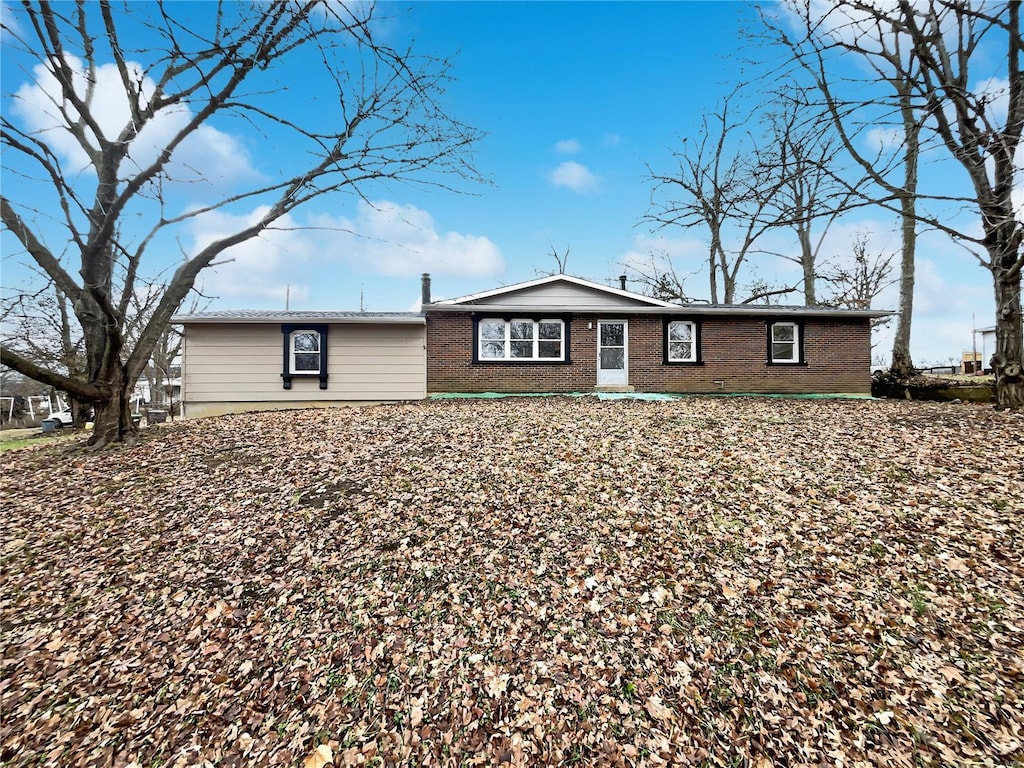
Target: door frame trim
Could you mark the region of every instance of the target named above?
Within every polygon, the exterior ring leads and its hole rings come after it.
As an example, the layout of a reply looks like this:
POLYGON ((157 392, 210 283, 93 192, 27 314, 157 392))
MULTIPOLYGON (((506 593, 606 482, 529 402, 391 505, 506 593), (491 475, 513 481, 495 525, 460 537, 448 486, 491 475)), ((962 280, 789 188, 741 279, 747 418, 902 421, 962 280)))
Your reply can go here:
POLYGON ((628 320, 610 319, 602 320, 598 319, 596 327, 596 387, 629 387, 629 343, 628 320), (623 328, 623 340, 624 364, 622 369, 623 381, 614 383, 601 381, 601 374, 602 370, 601 363, 601 351, 603 347, 601 343, 601 324, 621 324, 623 328))

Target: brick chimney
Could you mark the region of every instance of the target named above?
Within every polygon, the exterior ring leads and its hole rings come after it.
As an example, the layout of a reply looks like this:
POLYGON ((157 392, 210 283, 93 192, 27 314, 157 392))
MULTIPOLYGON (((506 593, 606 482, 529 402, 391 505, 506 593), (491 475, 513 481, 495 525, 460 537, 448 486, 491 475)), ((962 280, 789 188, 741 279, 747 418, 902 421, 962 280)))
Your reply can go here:
POLYGON ((421 304, 425 306, 431 303, 431 278, 429 273, 423 273, 421 279, 421 304))

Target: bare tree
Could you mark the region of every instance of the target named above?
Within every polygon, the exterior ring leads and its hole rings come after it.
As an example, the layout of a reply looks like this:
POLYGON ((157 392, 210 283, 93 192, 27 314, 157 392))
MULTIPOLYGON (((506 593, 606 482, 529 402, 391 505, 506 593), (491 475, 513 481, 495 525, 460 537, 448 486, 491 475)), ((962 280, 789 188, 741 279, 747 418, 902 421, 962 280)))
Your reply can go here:
POLYGON ((570 253, 570 246, 566 246, 564 253, 560 254, 552 244, 549 255, 554 259, 558 270, 534 270, 539 274, 545 276, 549 276, 557 274, 566 274, 568 260, 570 253))
POLYGON ((762 236, 774 225, 764 214, 780 184, 765 165, 750 161, 734 136, 740 124, 732 121, 729 112, 730 102, 727 98, 717 112, 704 118, 703 128, 697 141, 690 145, 684 138, 684 149, 673 155, 678 164, 676 172, 665 174, 650 173, 655 186, 655 196, 664 191, 665 200, 654 204, 646 219, 657 226, 706 227, 709 235, 708 267, 711 303, 735 303, 740 269, 762 236))
POLYGON ((86 366, 83 337, 74 324, 74 315, 66 295, 50 284, 31 292, 20 292, 4 298, 0 305, 0 320, 10 341, 18 345, 24 354, 39 365, 71 377, 84 375, 86 366))
MULTIPOLYGON (((822 276, 831 289, 830 295, 825 298, 823 303, 834 306, 860 310, 871 309, 873 304, 884 289, 896 282, 892 275, 894 254, 884 252, 872 255, 868 253, 868 239, 866 234, 862 233, 856 237, 852 247, 853 264, 838 262, 829 269, 825 270, 822 276)), ((872 326, 888 323, 890 317, 872 319, 872 326)))
POLYGON ((279 226, 287 215, 318 197, 348 190, 360 195, 374 181, 421 181, 449 187, 447 180, 477 179, 468 151, 479 134, 448 116, 438 100, 449 77, 450 62, 390 48, 374 35, 374 5, 305 0, 207 5, 165 3, 93 4, 82 1, 73 5, 25 2, 10 25, 4 16, 5 56, 17 56, 32 68, 53 124, 44 131, 18 120, 18 110, 5 110, 0 122, 7 174, 0 202, 0 219, 30 259, 67 299, 84 338, 86 368, 82 374, 35 362, 23 347, 5 341, 0 349, 2 363, 95 405, 94 446, 122 440, 133 433, 128 397, 173 313, 192 289, 198 275, 226 250, 279 226), (306 152, 303 166, 290 165, 297 152, 265 152, 248 185, 226 192, 201 171, 187 164, 187 151, 218 120, 245 124, 274 145, 306 152), (214 211, 248 214, 244 224, 185 254, 136 335, 128 338, 132 298, 147 265, 191 222, 214 211), (279 98, 288 86, 281 68, 293 61, 318 88, 318 107, 288 110, 279 98), (175 204, 174 188, 204 184, 205 203, 175 204), (113 81, 126 116, 112 129, 111 94, 100 92, 113 81))
POLYGON ((623 265, 630 275, 632 282, 640 284, 641 292, 659 300, 684 304, 692 301, 685 289, 685 281, 693 275, 680 275, 675 264, 664 249, 650 252, 645 260, 632 260, 623 265))
MULTIPOLYGON (((687 304, 706 300, 689 297, 685 289, 685 280, 693 275, 680 275, 674 262, 665 251, 654 251, 643 261, 631 261, 624 266, 632 276, 633 282, 639 283, 644 294, 663 301, 687 304)), ((795 292, 797 287, 781 287, 757 278, 744 288, 747 295, 739 304, 770 303, 772 299, 795 292)))
MULTIPOLYGON (((180 377, 180 356, 184 338, 180 327, 168 324, 163 329, 153 346, 149 362, 143 374, 147 382, 149 392, 150 402, 161 405, 166 405, 172 418, 174 413, 171 400, 171 380, 180 377)), ((155 301, 164 290, 164 286, 149 286, 145 292, 137 292, 133 300, 135 323, 136 328, 141 326, 151 312, 155 301)), ((193 295, 184 314, 197 314, 208 304, 204 297, 193 295)))
POLYGON ((802 71, 811 75, 812 87, 801 91, 808 105, 819 111, 823 124, 820 130, 834 132, 838 142, 864 172, 864 178, 852 184, 837 177, 836 181, 847 184, 848 203, 858 196, 862 204, 896 208, 901 224, 900 296, 890 369, 901 377, 911 375, 914 370, 910 349, 915 279, 917 228, 917 188, 921 128, 926 115, 911 99, 912 82, 918 76, 913 56, 903 41, 858 18, 850 19, 841 12, 829 16, 829 8, 806 0, 788 0, 781 6, 800 22, 800 35, 792 37, 786 24, 776 24, 766 13, 761 15, 775 42, 781 42, 793 55, 802 71), (892 93, 879 102, 865 99, 859 91, 847 99, 837 92, 836 84, 849 82, 849 75, 833 73, 849 62, 836 54, 843 38, 856 39, 859 45, 875 54, 866 58, 871 73, 867 85, 887 84, 892 93), (892 144, 892 148, 877 145, 879 139, 892 144), (820 100, 816 100, 811 91, 819 91, 820 100), (871 140, 871 131, 877 132, 875 141, 871 140), (905 61, 902 74, 897 71, 905 61), (877 147, 873 152, 863 147, 877 147))
MULTIPOLYGON (((853 193, 836 179, 834 138, 822 132, 817 113, 809 113, 806 102, 792 96, 793 89, 779 92, 760 117, 766 128, 762 140, 746 147, 730 138, 740 126, 729 122, 729 101, 725 102, 720 112, 704 122, 704 130, 696 149, 689 146, 675 156, 679 162, 679 174, 654 178, 662 188, 684 191, 684 195, 674 195, 647 218, 660 225, 707 226, 710 236, 709 262, 711 298, 715 304, 721 294, 726 304, 737 302, 741 269, 752 256, 770 254, 799 264, 805 304, 816 305, 816 262, 829 227, 844 212, 853 193), (781 229, 790 229, 796 237, 797 251, 768 251, 761 245, 764 234, 781 229)), ((675 273, 661 260, 652 259, 642 282, 659 290, 671 287, 675 273)), ((748 289, 749 295, 742 303, 761 301, 796 292, 794 286, 775 286, 755 280, 748 289)))
POLYGON ((179 329, 172 325, 167 325, 154 346, 149 364, 146 369, 145 374, 149 387, 150 395, 154 402, 167 406, 169 415, 173 418, 174 412, 173 408, 171 380, 181 375, 177 362, 182 348, 183 335, 179 329))
POLYGON ((756 277, 747 287, 748 297, 738 303, 744 305, 761 303, 766 304, 779 303, 775 300, 781 297, 795 292, 798 290, 796 286, 784 287, 780 287, 772 283, 756 277))
MULTIPOLYGON (((783 24, 768 24, 805 71, 811 75, 847 151, 889 195, 880 201, 902 216, 904 233, 903 274, 901 281, 900 324, 906 322, 909 339, 909 297, 914 283, 905 279, 907 267, 912 271, 913 254, 906 246, 920 223, 943 232, 969 247, 993 278, 996 313, 996 352, 991 362, 996 374, 997 408, 1024 408, 1024 332, 1021 320, 1020 278, 1024 260, 1024 224, 1014 210, 1013 193, 1022 173, 1014 164, 1024 126, 1024 81, 1019 0, 994 4, 976 4, 946 0, 885 4, 864 0, 840 0, 824 6, 808 0, 789 0, 786 5, 802 26, 796 37, 783 24), (922 152, 937 154, 941 149, 968 175, 971 192, 963 195, 946 189, 920 189, 917 168, 922 152), (892 167, 884 158, 866 156, 857 144, 869 131, 886 124, 896 126, 905 174, 903 183, 889 181, 892 167), (872 69, 874 82, 889 85, 868 95, 847 96, 850 83, 836 71, 850 62, 849 53, 872 69), (942 208, 946 214, 927 211, 921 206, 942 208), (967 222, 960 212, 974 213, 967 222)), ((898 326, 893 368, 905 367, 897 356, 901 331, 898 326)))
POLYGON ((858 184, 840 181, 836 158, 839 142, 832 131, 822 128, 820 110, 811 108, 796 83, 789 83, 777 93, 765 116, 766 130, 764 148, 757 153, 757 161, 765 170, 765 175, 775 181, 769 185, 765 208, 766 219, 777 227, 792 230, 798 246, 795 252, 782 252, 774 254, 800 266, 804 305, 811 306, 818 304, 816 284, 819 278, 818 261, 821 249, 832 224, 847 210, 858 184))
MULTIPOLYGON (((42 286, 30 291, 15 292, 0 301, 0 325, 4 326, 7 343, 18 349, 20 354, 39 367, 72 378, 85 376, 87 368, 84 338, 74 318, 74 313, 67 296, 43 277, 42 286)), ((70 408, 76 422, 83 423, 89 410, 87 403, 67 392, 70 408)))

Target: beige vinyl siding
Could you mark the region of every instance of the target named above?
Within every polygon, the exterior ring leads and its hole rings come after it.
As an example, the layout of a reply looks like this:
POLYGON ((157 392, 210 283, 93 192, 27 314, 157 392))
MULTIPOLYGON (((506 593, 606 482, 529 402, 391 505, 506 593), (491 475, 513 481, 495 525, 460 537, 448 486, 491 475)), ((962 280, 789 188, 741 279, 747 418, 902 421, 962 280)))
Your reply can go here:
POLYGON ((221 324, 189 324, 186 328, 183 373, 183 396, 187 415, 194 415, 190 406, 201 404, 265 404, 270 407, 293 404, 416 399, 425 397, 425 332, 423 326, 399 324, 331 324, 328 328, 328 389, 320 390, 318 379, 295 377, 290 390, 284 389, 282 380, 283 338, 280 324, 225 323, 221 324))

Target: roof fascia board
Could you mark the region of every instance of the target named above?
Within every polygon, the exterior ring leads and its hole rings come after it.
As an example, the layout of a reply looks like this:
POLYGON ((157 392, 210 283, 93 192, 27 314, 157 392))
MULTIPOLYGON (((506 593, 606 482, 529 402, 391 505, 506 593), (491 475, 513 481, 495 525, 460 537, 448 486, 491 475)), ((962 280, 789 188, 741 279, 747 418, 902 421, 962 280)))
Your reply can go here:
POLYGON ((273 315, 250 317, 239 316, 179 315, 172 316, 170 322, 174 324, 242 324, 313 323, 332 325, 343 324, 386 324, 409 325, 425 325, 425 319, 422 315, 409 317, 351 316, 289 314, 287 315, 273 315))
POLYGON ((431 304, 424 307, 425 312, 454 313, 478 312, 482 314, 512 312, 532 315, 550 313, 594 314, 611 316, 628 315, 676 315, 717 316, 814 317, 859 318, 879 318, 896 314, 892 311, 878 310, 851 310, 828 308, 801 308, 772 305, 753 307, 744 306, 672 305, 653 307, 609 307, 604 305, 567 307, 505 304, 471 305, 453 305, 431 304))

